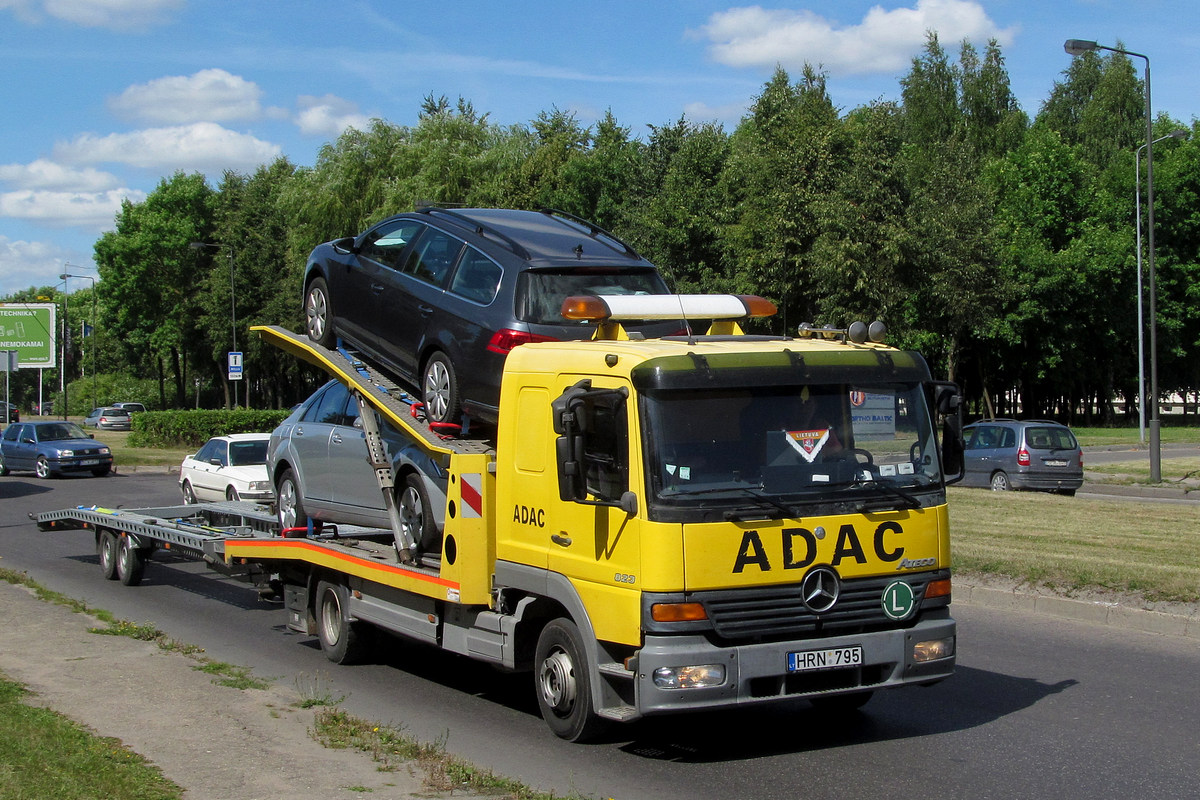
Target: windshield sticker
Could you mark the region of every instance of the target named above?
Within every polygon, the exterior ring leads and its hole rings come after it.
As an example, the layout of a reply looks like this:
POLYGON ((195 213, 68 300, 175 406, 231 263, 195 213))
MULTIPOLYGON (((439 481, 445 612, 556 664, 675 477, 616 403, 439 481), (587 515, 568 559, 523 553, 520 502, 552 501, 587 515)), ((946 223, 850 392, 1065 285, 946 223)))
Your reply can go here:
POLYGON ((786 442, 810 464, 814 461, 830 437, 830 428, 795 431, 787 431, 786 442))

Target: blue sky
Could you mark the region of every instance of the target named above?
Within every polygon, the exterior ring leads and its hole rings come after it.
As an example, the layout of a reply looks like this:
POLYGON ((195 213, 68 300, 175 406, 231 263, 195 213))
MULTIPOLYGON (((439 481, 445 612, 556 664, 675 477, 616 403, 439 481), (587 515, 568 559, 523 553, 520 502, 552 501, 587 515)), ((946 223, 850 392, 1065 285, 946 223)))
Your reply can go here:
MULTIPOLYGON (((424 95, 462 96, 500 124, 525 123, 554 107, 572 112, 583 125, 592 125, 608 108, 636 136, 685 116, 694 121, 718 120, 731 130, 779 63, 797 77, 805 62, 823 67, 834 103, 846 111, 878 99, 899 99, 899 81, 923 47, 925 30, 935 29, 952 57, 964 37, 982 50, 991 37, 1001 42, 1014 91, 1032 117, 1070 63, 1062 41, 1080 37, 1150 56, 1154 109, 1189 124, 1200 112, 1195 88, 1200 70, 1200 4, 1193 0, 807 0, 766 5, 706 0, 575 0, 570 3, 464 0, 437 3, 291 0, 0 0, 0 129, 0 296, 33 285, 54 284, 61 272, 94 276, 92 244, 111 225, 123 197, 139 200, 176 170, 205 172, 214 186, 226 168, 246 173, 282 154, 298 165, 311 165, 320 147, 350 125, 363 126, 372 117, 412 126, 424 95)), ((71 291, 91 283, 72 280, 71 291)))

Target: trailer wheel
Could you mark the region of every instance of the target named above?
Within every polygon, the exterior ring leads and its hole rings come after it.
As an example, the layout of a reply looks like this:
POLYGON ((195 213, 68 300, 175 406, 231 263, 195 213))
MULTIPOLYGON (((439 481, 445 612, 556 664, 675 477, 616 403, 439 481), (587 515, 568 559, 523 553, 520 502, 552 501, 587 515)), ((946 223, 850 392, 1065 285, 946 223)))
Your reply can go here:
POLYGON ((535 674, 537 698, 542 717, 557 736, 570 741, 579 742, 594 739, 606 726, 605 721, 596 715, 592 700, 590 674, 578 626, 568 619, 559 617, 546 625, 539 636, 535 656, 535 674))
POLYGON ((315 278, 310 285, 305 300, 305 310, 307 334, 310 340, 324 347, 331 349, 336 346, 336 338, 333 328, 333 311, 326 282, 323 278, 315 278))
POLYGON ((139 585, 144 575, 145 561, 145 554, 133 545, 130 537, 126 535, 120 537, 117 555, 116 573, 122 584, 126 586, 134 586, 139 585))
POLYGON ((97 550, 102 573, 106 580, 114 580, 117 578, 118 540, 114 533, 108 530, 100 530, 97 537, 97 550))
POLYGON ((346 586, 321 580, 317 589, 315 613, 317 621, 317 632, 323 652, 330 661, 340 664, 353 664, 362 660, 369 646, 364 623, 352 622, 349 618, 348 604, 349 594, 346 586))

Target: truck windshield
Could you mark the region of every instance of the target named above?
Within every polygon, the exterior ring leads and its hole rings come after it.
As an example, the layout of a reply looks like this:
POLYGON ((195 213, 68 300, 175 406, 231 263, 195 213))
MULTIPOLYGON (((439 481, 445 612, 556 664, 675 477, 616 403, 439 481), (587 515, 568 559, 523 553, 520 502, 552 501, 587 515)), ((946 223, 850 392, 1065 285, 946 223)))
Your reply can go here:
POLYGON ((923 505, 918 496, 943 488, 936 439, 921 384, 815 384, 799 386, 770 386, 702 391, 651 391, 643 394, 642 412, 648 434, 646 440, 647 481, 652 515, 667 521, 691 519, 688 510, 705 509, 707 519, 715 508, 732 518, 738 508, 753 505, 761 516, 796 516, 813 512, 812 504, 877 501, 899 507, 923 505))

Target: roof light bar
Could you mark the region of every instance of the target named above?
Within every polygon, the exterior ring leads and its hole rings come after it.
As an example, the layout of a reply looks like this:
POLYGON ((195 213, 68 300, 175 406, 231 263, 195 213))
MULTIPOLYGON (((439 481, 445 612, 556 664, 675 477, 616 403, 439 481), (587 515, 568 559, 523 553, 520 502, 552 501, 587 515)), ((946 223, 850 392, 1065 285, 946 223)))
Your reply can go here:
POLYGON ((749 295, 610 295, 600 296, 586 295, 567 297, 563 304, 561 313, 566 319, 603 321, 636 320, 717 319, 740 319, 750 317, 766 317, 775 314, 777 309, 774 303, 759 296, 749 295))

